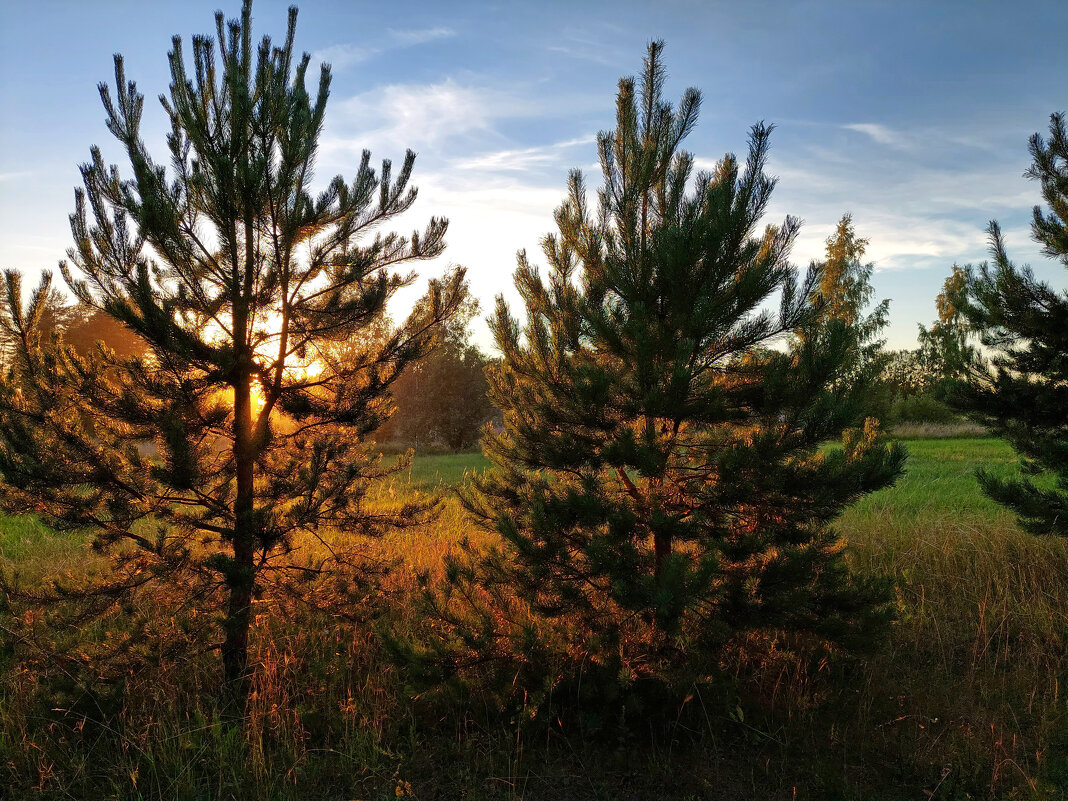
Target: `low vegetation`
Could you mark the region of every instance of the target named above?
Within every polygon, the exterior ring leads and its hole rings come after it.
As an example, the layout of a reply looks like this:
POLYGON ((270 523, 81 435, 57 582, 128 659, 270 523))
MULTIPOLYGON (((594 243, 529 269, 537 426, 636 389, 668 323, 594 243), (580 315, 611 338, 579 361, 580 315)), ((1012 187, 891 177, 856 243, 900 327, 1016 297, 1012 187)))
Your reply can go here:
MULTIPOLYGON (((109 127, 130 160, 128 181, 93 148, 71 222, 75 245, 60 269, 79 306, 68 306, 47 275, 24 303, 20 272, 4 271, 0 341, 0 800, 48 797, 227 799, 1065 798, 1068 794, 1068 722, 1064 700, 1068 582, 1067 298, 1009 262, 996 223, 990 229, 993 266, 954 267, 938 299, 939 319, 909 352, 883 350, 889 300, 875 300, 864 240, 845 213, 820 260, 802 274, 789 259, 800 221, 763 224, 775 179, 764 172, 772 125, 753 125, 746 160, 727 153, 709 173, 681 145, 696 123, 702 95, 689 88, 676 108, 664 100, 663 42, 650 43, 641 80, 620 79, 615 130, 597 135, 603 182, 595 204, 578 169, 543 246, 545 275, 521 251, 515 278, 524 309, 497 298, 492 360, 470 343, 468 325, 478 308, 460 266, 434 281, 401 324, 391 322, 388 301, 415 278, 400 266, 441 255, 448 221, 437 217, 407 237, 382 230, 411 210, 413 154, 373 171, 366 151, 351 184, 338 177, 316 196, 311 184, 331 79, 327 64, 308 93, 309 55, 294 58, 295 8, 283 44, 253 43, 251 0, 236 21, 217 16, 216 37, 194 37, 190 66, 176 37, 171 55, 169 168, 151 159, 139 134, 143 99, 116 56, 116 87, 100 87, 109 127)), ((1032 231, 1046 253, 1068 263, 1068 126, 1053 114, 1049 139, 1031 139, 1032 169, 1051 211, 1035 208, 1032 231)))
MULTIPOLYGON (((244 728, 220 717, 208 690, 218 678, 212 657, 189 655, 163 662, 155 673, 132 675, 118 689, 75 690, 48 661, 18 663, 5 651, 0 709, 0 785, 11 788, 7 797, 328 798, 771 798, 1061 797, 1068 786, 1064 703, 1058 692, 1064 669, 1068 552, 1061 541, 1022 534, 1011 514, 981 495, 972 473, 977 465, 1004 477, 1017 470, 1012 449, 997 439, 909 440, 906 473, 896 486, 868 496, 835 521, 855 570, 895 577, 897 619, 888 645, 863 661, 837 660, 811 664, 773 642, 722 662, 733 678, 716 694, 705 692, 652 722, 590 736, 595 720, 558 723, 488 706, 491 696, 452 698, 415 693, 367 626, 300 613, 258 615, 251 643, 257 671, 244 728)), ((369 544, 368 556, 391 564, 391 571, 378 588, 376 629, 414 632, 425 626, 413 607, 419 572, 440 570, 444 555, 474 532, 450 490, 487 464, 479 454, 421 457, 375 490, 387 499, 424 491, 444 494, 442 513, 424 529, 400 531, 369 544)), ((72 535, 55 536, 29 518, 6 518, 0 524, 3 562, 27 575, 91 569, 85 542, 72 535)))

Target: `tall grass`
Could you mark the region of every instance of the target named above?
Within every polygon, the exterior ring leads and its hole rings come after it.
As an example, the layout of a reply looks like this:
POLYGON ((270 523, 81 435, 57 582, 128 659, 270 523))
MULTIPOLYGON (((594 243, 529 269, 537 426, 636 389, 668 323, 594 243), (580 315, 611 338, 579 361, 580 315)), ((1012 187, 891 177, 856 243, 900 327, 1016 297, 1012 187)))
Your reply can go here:
POLYGON ((872 716, 869 728, 933 780, 937 775, 942 792, 1015 789, 1028 795, 1063 794, 1065 787, 1055 785, 1065 764, 1061 741, 1065 723, 1060 684, 1065 674, 1065 633, 1068 622, 1068 549, 1061 540, 1032 537, 1020 531, 1010 513, 979 494, 972 472, 978 464, 1002 476, 1016 471, 1016 459, 1006 444, 994 439, 910 441, 908 472, 895 488, 871 495, 844 514, 837 525, 848 541, 856 568, 896 577, 899 613, 890 648, 868 664, 872 716))
MULTIPOLYGON (((1066 782, 1064 701, 1060 696, 1068 605, 1068 550, 1059 542, 1021 534, 1010 515, 981 496, 971 474, 977 464, 1002 473, 1016 469, 1007 445, 988 439, 911 440, 907 474, 896 486, 865 498, 836 522, 855 569, 895 577, 898 617, 886 647, 861 659, 833 658, 815 663, 780 641, 759 641, 731 663, 739 681, 715 697, 699 691, 658 725, 635 720, 617 736, 590 740, 571 722, 537 727, 489 707, 490 697, 460 696, 451 707, 420 696, 384 653, 373 631, 380 624, 417 636, 427 625, 412 602, 418 571, 434 571, 453 544, 475 532, 449 489, 486 464, 478 455, 424 457, 379 490, 383 504, 415 491, 443 493, 441 513, 429 526, 397 532, 367 546, 394 566, 357 623, 264 604, 254 635, 255 684, 245 725, 229 724, 212 705, 218 672, 214 654, 190 655, 129 678, 122 687, 88 692, 66 684, 56 671, 27 667, 12 648, 0 654, 0 789, 0 798, 77 797, 224 799, 465 798, 875 798, 1064 797, 1066 782)), ((0 559, 32 576, 82 565, 84 545, 76 538, 53 535, 31 519, 0 519, 0 559)))

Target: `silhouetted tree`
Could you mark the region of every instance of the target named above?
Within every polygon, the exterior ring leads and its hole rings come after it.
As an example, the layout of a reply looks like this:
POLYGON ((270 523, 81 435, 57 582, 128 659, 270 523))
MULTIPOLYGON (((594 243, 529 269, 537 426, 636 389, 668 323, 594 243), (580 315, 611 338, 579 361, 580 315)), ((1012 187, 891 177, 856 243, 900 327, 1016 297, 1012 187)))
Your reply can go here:
POLYGON ((571 172, 569 197, 556 212, 557 232, 543 239, 549 274, 544 279, 521 252, 515 280, 527 308, 523 327, 500 297, 492 329, 503 360, 491 374, 491 395, 504 414, 504 430, 483 442, 494 469, 476 479, 462 499, 481 525, 500 534, 500 544, 449 561, 450 590, 432 599, 437 614, 453 623, 452 661, 473 666, 504 659, 518 687, 545 689, 562 677, 583 675, 584 687, 680 679, 685 687, 714 670, 726 642, 750 630, 807 632, 818 641, 858 644, 886 617, 886 584, 851 574, 842 557, 843 544, 826 524, 860 495, 890 484, 902 468, 903 452, 882 442, 874 427, 846 432, 842 449, 820 447, 857 417, 865 402, 842 377, 856 344, 844 326, 823 326, 813 298, 822 276, 817 264, 800 283, 787 257, 800 223, 789 216, 781 226, 758 227, 776 182, 764 173, 771 127, 754 125, 745 164, 727 154, 710 173, 693 174, 694 157, 679 148, 697 120, 700 94, 687 89, 677 109, 662 100, 664 77, 660 42, 650 45, 641 82, 623 78, 618 87, 616 129, 598 136, 604 185, 591 204, 581 172, 571 172), (767 347, 800 331, 789 350, 767 347), (778 313, 763 307, 778 292, 778 313))
POLYGON ((414 446, 437 445, 456 451, 469 449, 477 443, 482 427, 494 416, 495 410, 489 398, 486 371, 488 360, 470 340, 469 324, 480 308, 478 302, 465 286, 466 298, 459 311, 442 329, 438 344, 426 358, 410 366, 392 386, 392 395, 395 406, 393 413, 376 435, 379 441, 396 441, 414 446))
MULTIPOLYGON (((139 133, 144 98, 126 77, 122 57, 115 56, 116 93, 100 85, 108 126, 129 159, 132 177, 124 181, 93 147, 71 221, 75 244, 61 268, 67 284, 81 302, 115 319, 148 344, 149 354, 125 359, 113 352, 43 347, 39 336, 50 279, 23 305, 18 275, 6 273, 8 331, 18 344, 13 373, 0 384, 0 503, 7 511, 32 511, 57 530, 84 530, 113 562, 111 571, 75 588, 59 579, 43 592, 22 591, 8 576, 6 595, 15 610, 51 601, 71 601, 71 620, 123 612, 136 620, 130 594, 139 587, 163 584, 171 591, 174 618, 159 610, 139 622, 139 634, 155 634, 175 620, 192 627, 221 621, 218 642, 229 696, 240 702, 247 693, 249 634, 257 596, 296 600, 314 607, 324 600, 311 579, 335 574, 348 555, 340 544, 306 548, 337 529, 356 535, 411 522, 422 505, 369 514, 361 501, 370 482, 387 470, 366 455, 358 442, 380 424, 389 387, 405 366, 425 353, 461 299, 462 270, 432 284, 425 300, 406 322, 341 363, 319 357, 319 347, 352 339, 381 318, 390 296, 413 279, 392 271, 399 264, 440 254, 447 221, 437 218, 409 237, 380 232, 384 223, 412 208, 417 190, 408 186, 415 156, 410 150, 398 172, 386 160, 376 175, 366 150, 351 184, 337 176, 315 195, 311 187, 330 83, 330 68, 323 64, 314 97, 305 88, 310 56, 294 59, 295 7, 282 46, 252 39, 250 1, 237 21, 216 16, 216 37, 193 37, 193 72, 188 72, 180 37, 169 54, 172 84, 162 104, 170 122, 169 169, 151 158, 139 133)), ((103 652, 129 653, 132 633, 128 629, 96 647, 103 652)), ((348 566, 338 586, 352 580, 348 566)))
MULTIPOLYGON (((988 358, 977 359, 967 367, 967 381, 956 385, 950 399, 997 435, 1006 438, 1023 458, 1023 469, 1031 475, 1047 471, 1056 482, 1042 487, 1030 478, 1001 479, 981 470, 977 475, 986 495, 1016 511, 1025 530, 1038 534, 1068 535, 1068 295, 1037 279, 1029 268, 1017 268, 1008 258, 998 223, 989 223, 992 264, 984 264, 968 274, 967 291, 960 311, 979 336, 988 358)), ((1048 140, 1036 133, 1029 142, 1033 162, 1026 175, 1039 182, 1049 211, 1033 207, 1032 234, 1046 255, 1068 268, 1068 140, 1063 113, 1052 114, 1048 140)))
POLYGON ((75 307, 75 313, 72 318, 61 331, 61 338, 65 344, 70 345, 81 354, 86 354, 100 343, 112 350, 121 358, 146 355, 150 349, 147 342, 128 327, 107 313, 97 308, 75 307))

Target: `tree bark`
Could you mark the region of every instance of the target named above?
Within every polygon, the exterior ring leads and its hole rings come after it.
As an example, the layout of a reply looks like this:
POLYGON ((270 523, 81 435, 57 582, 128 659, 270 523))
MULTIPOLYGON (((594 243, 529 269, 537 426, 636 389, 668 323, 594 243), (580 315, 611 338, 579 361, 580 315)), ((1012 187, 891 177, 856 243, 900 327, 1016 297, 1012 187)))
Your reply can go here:
POLYGON ((670 534, 660 533, 654 533, 654 575, 659 576, 661 572, 664 561, 671 555, 672 549, 672 540, 670 534))
MULTIPOLYGON (((225 693, 235 711, 243 714, 249 691, 248 670, 249 633, 252 617, 252 601, 255 585, 254 557, 256 540, 254 505, 254 478, 255 448, 252 415, 251 375, 247 364, 239 362, 237 369, 238 376, 234 384, 234 454, 237 487, 234 510, 233 561, 225 577, 229 596, 224 628, 223 656, 225 693)), ((244 320, 240 319, 235 326, 244 335, 244 320)))

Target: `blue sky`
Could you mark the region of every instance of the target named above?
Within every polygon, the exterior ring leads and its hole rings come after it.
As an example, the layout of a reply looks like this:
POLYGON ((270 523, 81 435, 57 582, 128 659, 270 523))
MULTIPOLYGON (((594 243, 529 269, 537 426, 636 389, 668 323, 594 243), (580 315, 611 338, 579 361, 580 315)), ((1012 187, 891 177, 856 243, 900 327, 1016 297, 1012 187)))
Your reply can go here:
MULTIPOLYGON (((801 266, 822 253, 824 241, 844 211, 852 212, 859 235, 869 238, 876 295, 891 298, 890 346, 912 346, 917 324, 934 318, 934 297, 953 263, 979 262, 986 257, 985 223, 996 217, 1006 231, 1011 256, 1063 288, 1064 271, 1043 259, 1028 234, 1030 208, 1040 201, 1037 185, 1021 177, 1028 164, 1027 137, 1045 129, 1051 112, 1068 109, 1068 2, 732 2, 572 3, 302 2, 296 46, 332 63, 334 75, 318 178, 353 174, 362 148, 398 161, 408 146, 418 152, 414 181, 421 193, 409 227, 432 214, 450 217, 449 247, 440 262, 420 265, 423 275, 439 274, 448 263, 465 264, 486 312, 499 291, 514 301, 511 277, 518 248, 538 255, 538 240, 549 231, 571 167, 582 167, 597 184, 595 133, 612 126, 616 81, 639 71, 646 42, 657 37, 667 41, 668 95, 675 99, 691 84, 704 92, 701 122, 685 145, 706 166, 728 151, 744 152, 747 128, 759 119, 775 123, 770 171, 780 177, 768 223, 792 213, 806 221, 793 258, 801 266)), ((162 158, 164 117, 155 99, 169 84, 166 57, 172 35, 212 32, 218 0, 177 2, 6 0, 0 3, 0 267, 37 271, 55 266, 71 242, 68 224, 80 164, 93 143, 124 167, 104 125, 96 84, 113 80, 112 53, 124 53, 128 74, 146 95, 145 138, 162 158)), ((284 35, 287 3, 255 0, 256 34, 284 35)), ((239 13, 239 0, 220 7, 230 17, 239 13)), ((478 341, 489 344, 481 324, 478 341)))

